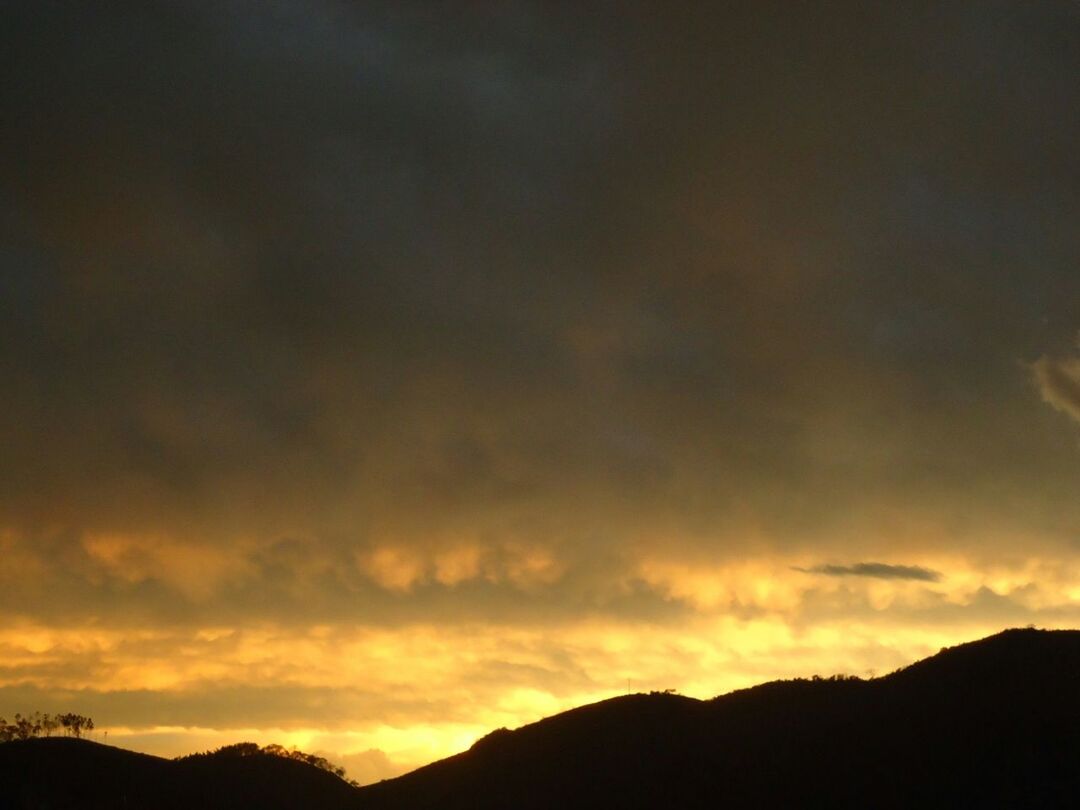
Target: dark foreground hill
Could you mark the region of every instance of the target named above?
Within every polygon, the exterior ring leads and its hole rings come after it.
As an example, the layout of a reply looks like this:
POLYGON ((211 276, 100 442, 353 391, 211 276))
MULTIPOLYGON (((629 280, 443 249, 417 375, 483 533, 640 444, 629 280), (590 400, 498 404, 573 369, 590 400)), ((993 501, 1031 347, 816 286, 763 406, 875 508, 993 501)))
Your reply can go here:
POLYGON ((213 810, 229 808, 271 810, 294 810, 298 808, 343 808, 355 806, 357 789, 333 774, 299 761, 268 755, 262 756, 169 760, 78 739, 54 738, 0 743, 0 809, 9 810, 54 810, 82 808, 97 810, 213 810))
POLYGON ((672 695, 631 695, 576 709, 512 732, 501 732, 479 741, 470 751, 363 790, 364 808, 474 808, 610 807, 615 808, 747 808, 1080 807, 1080 631, 1012 630, 946 651, 883 678, 774 682, 704 702, 672 695))
POLYGON ((626 696, 575 709, 514 731, 496 731, 463 753, 392 780, 356 790, 331 775, 297 762, 237 759, 206 763, 172 762, 77 741, 45 740, 0 745, 0 807, 6 798, 19 807, 353 808, 360 810, 591 808, 904 808, 919 807, 1080 808, 1080 631, 1013 630, 951 649, 875 681, 836 679, 775 682, 705 701, 664 694, 626 696))

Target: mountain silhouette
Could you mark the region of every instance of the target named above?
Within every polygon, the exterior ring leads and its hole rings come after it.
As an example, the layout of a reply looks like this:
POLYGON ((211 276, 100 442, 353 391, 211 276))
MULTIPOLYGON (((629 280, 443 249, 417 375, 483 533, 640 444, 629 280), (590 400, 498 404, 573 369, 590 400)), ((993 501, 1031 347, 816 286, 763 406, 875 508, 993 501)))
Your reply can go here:
POLYGON ((803 680, 770 683, 703 702, 673 695, 633 695, 579 708, 520 729, 483 738, 469 751, 365 790, 366 808, 486 808, 617 807, 621 808, 790 807, 909 808, 914 807, 1080 807, 1080 631, 1012 630, 946 651, 882 678, 803 680))
POLYGON ((260 808, 266 810, 293 810, 297 808, 348 808, 356 805, 356 789, 335 775, 302 762, 270 755, 243 757, 199 757, 171 760, 133 752, 81 739, 51 738, 0 743, 0 808, 15 810, 54 810, 84 808, 119 810, 203 810, 260 808))
POLYGON ((342 808, 365 810, 588 808, 898 808, 929 807, 1063 808, 1080 806, 1080 631, 1044 631, 1015 629, 950 649, 884 677, 868 680, 841 678, 777 681, 705 701, 669 694, 628 695, 571 710, 513 731, 499 730, 479 740, 470 750, 391 780, 359 789, 303 763, 267 757, 172 762, 78 740, 35 740, 0 745, 0 800, 20 809, 53 807, 342 808))

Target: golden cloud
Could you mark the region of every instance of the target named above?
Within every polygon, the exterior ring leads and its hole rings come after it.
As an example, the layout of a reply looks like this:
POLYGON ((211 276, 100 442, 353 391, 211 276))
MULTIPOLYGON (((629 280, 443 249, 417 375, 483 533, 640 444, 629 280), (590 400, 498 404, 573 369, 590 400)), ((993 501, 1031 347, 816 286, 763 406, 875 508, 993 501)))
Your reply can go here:
POLYGON ((99 573, 133 584, 151 580, 162 582, 194 601, 204 600, 212 596, 222 583, 252 575, 255 569, 247 560, 243 546, 218 546, 181 542, 162 536, 89 533, 82 538, 82 547, 99 573))

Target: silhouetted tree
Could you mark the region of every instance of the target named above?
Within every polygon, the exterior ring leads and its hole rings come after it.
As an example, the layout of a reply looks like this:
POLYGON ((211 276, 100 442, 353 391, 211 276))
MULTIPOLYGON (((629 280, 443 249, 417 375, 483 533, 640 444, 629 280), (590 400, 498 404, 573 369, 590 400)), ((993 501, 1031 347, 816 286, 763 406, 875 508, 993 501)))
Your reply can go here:
POLYGON ((82 737, 83 732, 93 730, 94 724, 91 718, 72 713, 65 713, 57 718, 61 726, 65 729, 65 733, 78 738, 82 737))
POLYGON ((57 717, 46 713, 42 716, 41 723, 41 727, 46 737, 51 737, 52 733, 56 731, 61 725, 57 717))
POLYGON ((70 736, 81 737, 83 733, 95 729, 92 718, 72 713, 57 715, 52 715, 36 711, 25 717, 18 713, 14 714, 14 721, 9 723, 5 718, 0 717, 0 742, 9 742, 15 740, 27 740, 41 735, 50 736, 61 726, 70 736))
POLYGON ((41 729, 40 723, 36 723, 31 717, 23 717, 17 712, 14 717, 15 721, 14 728, 15 728, 14 737, 19 740, 26 740, 36 736, 40 733, 41 729))
POLYGON ((262 751, 256 742, 241 742, 221 747, 214 752, 215 756, 232 757, 242 757, 258 755, 262 751))
POLYGON ((270 756, 302 762, 333 774, 343 779, 345 778, 345 768, 334 764, 323 757, 301 751, 295 748, 288 749, 281 745, 274 743, 268 744, 260 748, 255 742, 241 742, 220 747, 211 752, 192 754, 178 759, 186 759, 208 757, 233 757, 270 756))

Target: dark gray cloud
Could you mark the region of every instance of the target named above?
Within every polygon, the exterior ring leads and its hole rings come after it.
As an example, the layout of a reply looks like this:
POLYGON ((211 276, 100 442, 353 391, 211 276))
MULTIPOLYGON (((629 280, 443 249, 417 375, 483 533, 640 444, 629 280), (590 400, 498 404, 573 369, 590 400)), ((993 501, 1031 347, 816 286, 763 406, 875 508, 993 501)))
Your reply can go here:
POLYGON ((882 579, 912 580, 916 581, 935 582, 941 580, 941 574, 936 571, 918 566, 897 565, 874 562, 861 562, 849 565, 825 564, 808 568, 795 568, 799 571, 830 576, 852 576, 882 579))
POLYGON ((1078 12, 1071 2, 914 4, 894 9, 855 3, 766 15, 755 2, 705 10, 645 4, 568 11, 528 2, 450 12, 435 4, 272 3, 10 3, 3 9, 0 300, 0 525, 43 560, 54 587, 19 586, 19 605, 41 615, 122 612, 177 619, 206 615, 532 615, 616 605, 633 618, 671 610, 645 594, 610 595, 642 547, 662 541, 678 553, 736 559, 750 541, 776 553, 838 537, 858 560, 927 525, 958 547, 982 548, 984 529, 1071 543, 1080 468, 1053 415, 1033 397, 1022 364, 1056 350, 1080 325, 1079 157, 1078 12), (429 581, 406 595, 384 593, 356 574, 355 556, 387 543, 432 555, 463 542, 500 554, 541 544, 569 566, 565 581, 538 595, 482 581, 454 590, 429 581), (88 532, 148 538, 223 551, 213 596, 163 577, 141 546, 109 567, 86 552, 88 532))

